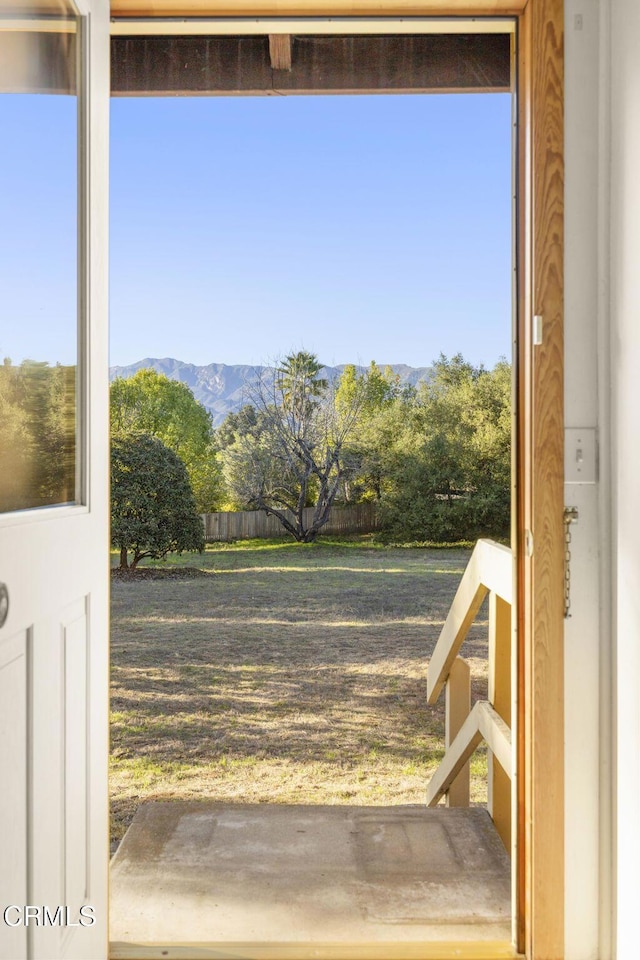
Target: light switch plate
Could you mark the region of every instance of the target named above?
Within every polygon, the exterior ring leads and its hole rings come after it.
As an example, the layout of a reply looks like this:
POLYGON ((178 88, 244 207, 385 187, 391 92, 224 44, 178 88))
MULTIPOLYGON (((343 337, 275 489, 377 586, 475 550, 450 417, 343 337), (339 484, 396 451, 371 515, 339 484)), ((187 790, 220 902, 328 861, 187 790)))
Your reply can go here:
POLYGON ((565 483, 597 483, 597 451, 596 432, 595 428, 566 428, 565 433, 565 483))

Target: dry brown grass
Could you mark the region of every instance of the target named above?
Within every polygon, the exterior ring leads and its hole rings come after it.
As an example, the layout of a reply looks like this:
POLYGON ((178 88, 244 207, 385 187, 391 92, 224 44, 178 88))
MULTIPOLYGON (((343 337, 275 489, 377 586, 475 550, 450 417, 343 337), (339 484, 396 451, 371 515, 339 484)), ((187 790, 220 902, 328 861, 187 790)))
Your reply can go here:
MULTIPOLYGON (((356 542, 325 541, 312 545, 252 542, 206 549, 206 554, 177 557, 166 566, 179 577, 114 581, 112 592, 112 751, 111 784, 114 840, 120 839, 141 800, 179 798, 266 802, 385 804, 423 802, 428 775, 442 755, 443 705, 426 706, 426 666, 470 552, 465 550, 379 548, 363 539, 356 542), (180 578, 180 566, 199 567, 204 573, 180 578)), ((472 664, 474 697, 486 696, 486 624, 480 619, 466 643, 465 654, 472 664)), ((472 764, 474 799, 483 798, 484 758, 480 752, 472 764)))

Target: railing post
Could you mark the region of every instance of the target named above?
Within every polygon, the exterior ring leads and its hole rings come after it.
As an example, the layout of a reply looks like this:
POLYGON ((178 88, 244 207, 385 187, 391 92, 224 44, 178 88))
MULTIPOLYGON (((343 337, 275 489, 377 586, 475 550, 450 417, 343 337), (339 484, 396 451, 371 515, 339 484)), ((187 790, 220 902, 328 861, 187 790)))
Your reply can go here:
MULTIPOLYGON (((488 696, 490 704, 510 728, 511 726, 511 706, 512 702, 511 681, 511 606, 492 592, 489 597, 489 673, 488 696)), ((508 852, 511 852, 511 781, 492 753, 488 750, 488 811, 508 852)))
MULTIPOLYGON (((471 680, 469 664, 462 657, 457 657, 453 663, 446 684, 445 744, 448 749, 468 716, 471 708, 471 680)), ((452 807, 468 807, 470 799, 470 765, 468 761, 451 785, 446 795, 446 805, 452 807)))

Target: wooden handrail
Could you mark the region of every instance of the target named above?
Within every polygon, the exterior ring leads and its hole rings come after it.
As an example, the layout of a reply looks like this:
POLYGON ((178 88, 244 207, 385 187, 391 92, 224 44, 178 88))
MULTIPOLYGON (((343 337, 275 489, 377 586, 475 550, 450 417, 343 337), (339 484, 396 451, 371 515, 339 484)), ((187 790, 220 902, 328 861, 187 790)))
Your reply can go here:
POLYGON ((477 542, 458 588, 429 664, 427 683, 427 701, 431 704, 436 702, 462 644, 488 592, 493 592, 508 604, 512 604, 513 582, 513 561, 511 549, 486 538, 477 542))
POLYGON ((511 639, 513 584, 513 556, 508 548, 489 540, 479 540, 476 545, 464 573, 432 655, 428 670, 427 699, 433 704, 446 684, 445 730, 446 752, 427 788, 427 804, 433 807, 445 794, 447 806, 468 806, 470 795, 470 758, 483 739, 488 747, 488 810, 507 850, 511 849, 512 758, 511 717, 512 704, 511 639), (488 701, 478 701, 471 710, 471 679, 469 665, 457 655, 486 595, 489 594, 489 666, 488 701))
POLYGON ((478 701, 474 706, 429 783, 427 791, 427 806, 434 806, 447 791, 482 740, 486 741, 488 746, 508 776, 511 777, 512 760, 511 749, 511 731, 507 725, 487 701, 478 701))

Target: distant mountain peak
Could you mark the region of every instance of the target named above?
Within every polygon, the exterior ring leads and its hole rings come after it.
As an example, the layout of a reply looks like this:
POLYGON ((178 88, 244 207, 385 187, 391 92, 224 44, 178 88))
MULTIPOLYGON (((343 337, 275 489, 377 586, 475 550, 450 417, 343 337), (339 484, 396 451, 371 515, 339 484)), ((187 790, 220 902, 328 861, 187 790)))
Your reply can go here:
MULTIPOLYGON (((247 387, 271 368, 265 366, 245 364, 232 365, 214 362, 207 365, 198 365, 172 358, 155 358, 147 357, 132 364, 110 367, 110 380, 120 377, 127 378, 134 375, 139 369, 151 369, 184 383, 191 389, 197 400, 211 412, 214 426, 218 427, 229 413, 237 412, 247 400, 247 387)), ((403 364, 378 364, 381 370, 390 367, 400 378, 403 383, 415 384, 430 377, 432 367, 413 367, 403 364)), ((347 364, 324 367, 328 377, 339 375, 347 364)), ((365 371, 367 367, 356 364, 358 371, 365 371)))

